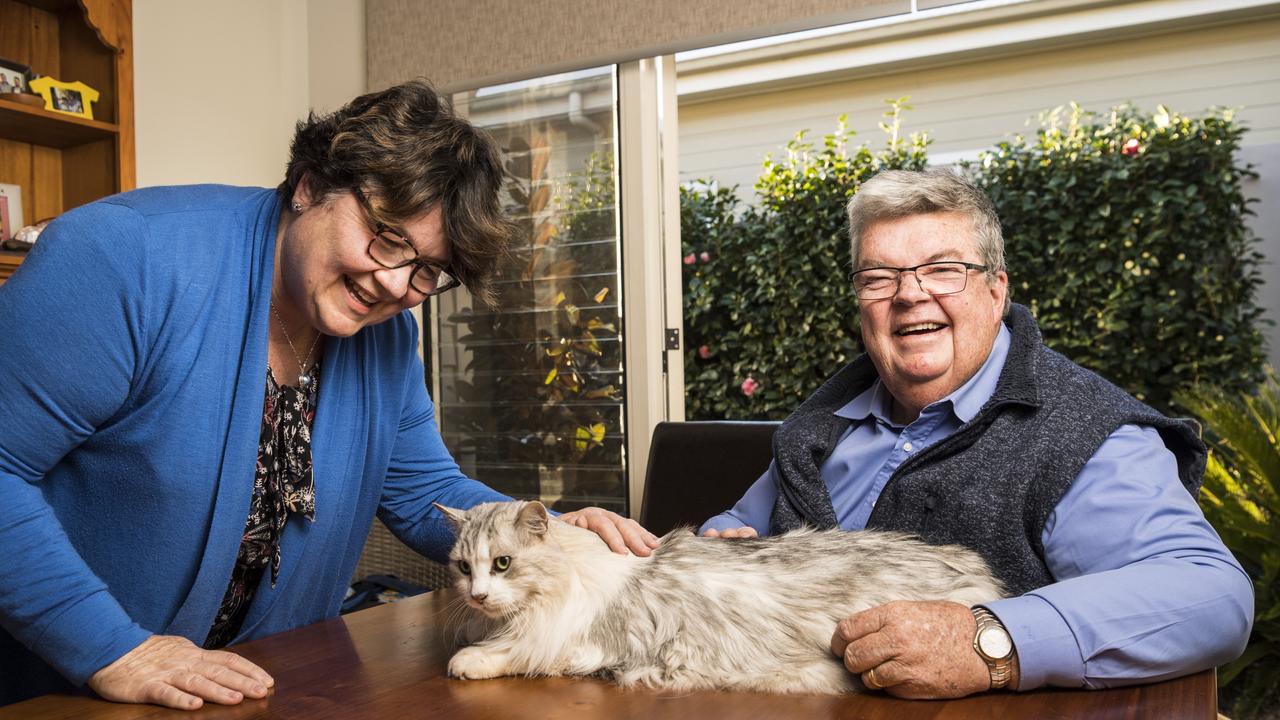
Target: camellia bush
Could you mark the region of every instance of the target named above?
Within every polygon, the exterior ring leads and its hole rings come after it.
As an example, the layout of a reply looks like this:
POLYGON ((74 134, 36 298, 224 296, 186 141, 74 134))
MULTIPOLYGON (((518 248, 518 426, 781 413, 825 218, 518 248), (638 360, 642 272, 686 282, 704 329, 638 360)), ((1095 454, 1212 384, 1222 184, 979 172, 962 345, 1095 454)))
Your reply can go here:
POLYGON ((903 139, 898 132, 905 99, 893 101, 882 128, 888 139, 879 151, 851 142, 854 134, 840 117, 836 131, 824 137, 817 147, 801 132, 787 146, 785 159, 767 159, 755 187, 757 202, 753 207, 740 204, 732 189, 683 189, 681 194, 684 277, 686 416, 690 419, 760 419, 784 417, 834 371, 862 352, 850 279, 851 274, 845 207, 860 183, 882 169, 921 169, 926 165, 927 136, 916 134, 903 139))
MULTIPOLYGON (((1034 136, 1007 141, 962 168, 990 195, 1003 222, 1012 297, 1031 308, 1042 328, 1047 344, 1163 411, 1186 414, 1171 399, 1177 390, 1208 382, 1232 392, 1255 387, 1263 369, 1261 310, 1255 303, 1260 256, 1243 221, 1250 212, 1240 184, 1253 172, 1234 160, 1244 130, 1228 111, 1212 111, 1196 119, 1160 109, 1148 115, 1126 105, 1096 116, 1074 107, 1046 115, 1034 136)), ((853 145, 844 123, 817 148, 798 134, 781 162, 766 158, 753 205, 738 202, 732 190, 698 186, 682 190, 682 234, 685 256, 686 415, 690 419, 783 419, 827 377, 862 352, 851 286, 845 204, 862 182, 883 168, 924 168, 928 139, 920 134, 900 140, 901 100, 894 102, 883 125, 889 140, 881 151, 853 145)))
POLYGON ((1075 106, 1046 115, 1036 136, 1002 143, 966 168, 994 201, 1004 229, 1013 299, 1031 307, 1049 346, 1099 373, 1156 407, 1169 411, 1174 391, 1206 382, 1236 393, 1255 387, 1264 363, 1259 308, 1253 300, 1261 279, 1256 241, 1243 223, 1249 211, 1241 182, 1254 174, 1234 160, 1244 130, 1228 111, 1212 111, 1199 118, 1177 115, 1162 107, 1150 115, 1124 105, 1104 114, 1087 113, 1075 106))

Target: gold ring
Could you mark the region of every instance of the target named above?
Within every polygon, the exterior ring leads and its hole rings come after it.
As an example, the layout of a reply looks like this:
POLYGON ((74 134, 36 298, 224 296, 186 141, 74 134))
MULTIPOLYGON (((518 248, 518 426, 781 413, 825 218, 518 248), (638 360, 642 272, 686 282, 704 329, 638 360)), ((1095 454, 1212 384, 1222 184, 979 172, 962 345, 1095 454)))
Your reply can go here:
POLYGON ((879 683, 875 677, 874 668, 872 668, 863 673, 863 683, 868 689, 875 690, 881 690, 884 686, 879 683))

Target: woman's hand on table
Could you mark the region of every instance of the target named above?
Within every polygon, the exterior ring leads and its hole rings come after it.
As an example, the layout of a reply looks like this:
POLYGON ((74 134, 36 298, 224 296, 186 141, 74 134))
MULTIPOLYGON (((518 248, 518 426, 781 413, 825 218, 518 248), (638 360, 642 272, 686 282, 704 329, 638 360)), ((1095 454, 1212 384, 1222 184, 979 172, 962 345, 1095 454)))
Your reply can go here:
POLYGON ((193 710, 201 707, 206 701, 227 705, 237 704, 245 698, 263 698, 275 681, 263 670, 248 660, 231 652, 201 649, 185 637, 154 635, 140 645, 97 672, 88 681, 88 686, 104 699, 127 703, 148 703, 179 709, 193 710))
POLYGON ((649 556, 654 548, 658 546, 659 540, 656 536, 646 530, 637 522, 598 507, 589 507, 559 515, 559 520, 590 530, 599 535, 614 553, 625 554, 629 551, 638 556, 649 556))

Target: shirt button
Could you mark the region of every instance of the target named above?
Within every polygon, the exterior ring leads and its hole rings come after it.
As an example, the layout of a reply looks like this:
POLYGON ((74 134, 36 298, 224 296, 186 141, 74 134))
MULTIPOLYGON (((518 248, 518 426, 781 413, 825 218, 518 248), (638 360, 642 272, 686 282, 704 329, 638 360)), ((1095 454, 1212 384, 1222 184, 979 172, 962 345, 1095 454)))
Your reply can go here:
POLYGON ((913 446, 911 442, 907 441, 909 442, 904 443, 903 448, 905 451, 910 452, 913 450, 913 446))

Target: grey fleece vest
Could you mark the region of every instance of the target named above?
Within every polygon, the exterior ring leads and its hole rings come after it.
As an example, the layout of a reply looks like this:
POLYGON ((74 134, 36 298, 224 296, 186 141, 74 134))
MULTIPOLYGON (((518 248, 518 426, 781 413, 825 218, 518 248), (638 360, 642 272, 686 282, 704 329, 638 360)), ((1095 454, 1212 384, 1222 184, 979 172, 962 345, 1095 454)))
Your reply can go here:
MULTIPOLYGON (((1112 432, 1125 423, 1153 426, 1176 457, 1181 482, 1194 497, 1202 481, 1207 452, 1193 421, 1169 419, 1112 384, 1044 346, 1037 326, 1025 307, 1014 305, 1005 321, 1013 337, 995 392, 974 418, 951 435, 903 462, 886 484, 869 519, 867 527, 907 532, 935 544, 960 544, 980 553, 1013 596, 1055 582, 1045 563, 1041 537, 1045 522, 1076 476, 1112 432)), ((865 354, 830 378, 783 423, 774 435, 774 478, 780 490, 770 521, 774 534, 806 525, 822 528, 837 528, 836 516, 819 469, 851 421, 832 414, 872 384, 878 375, 865 354)))

